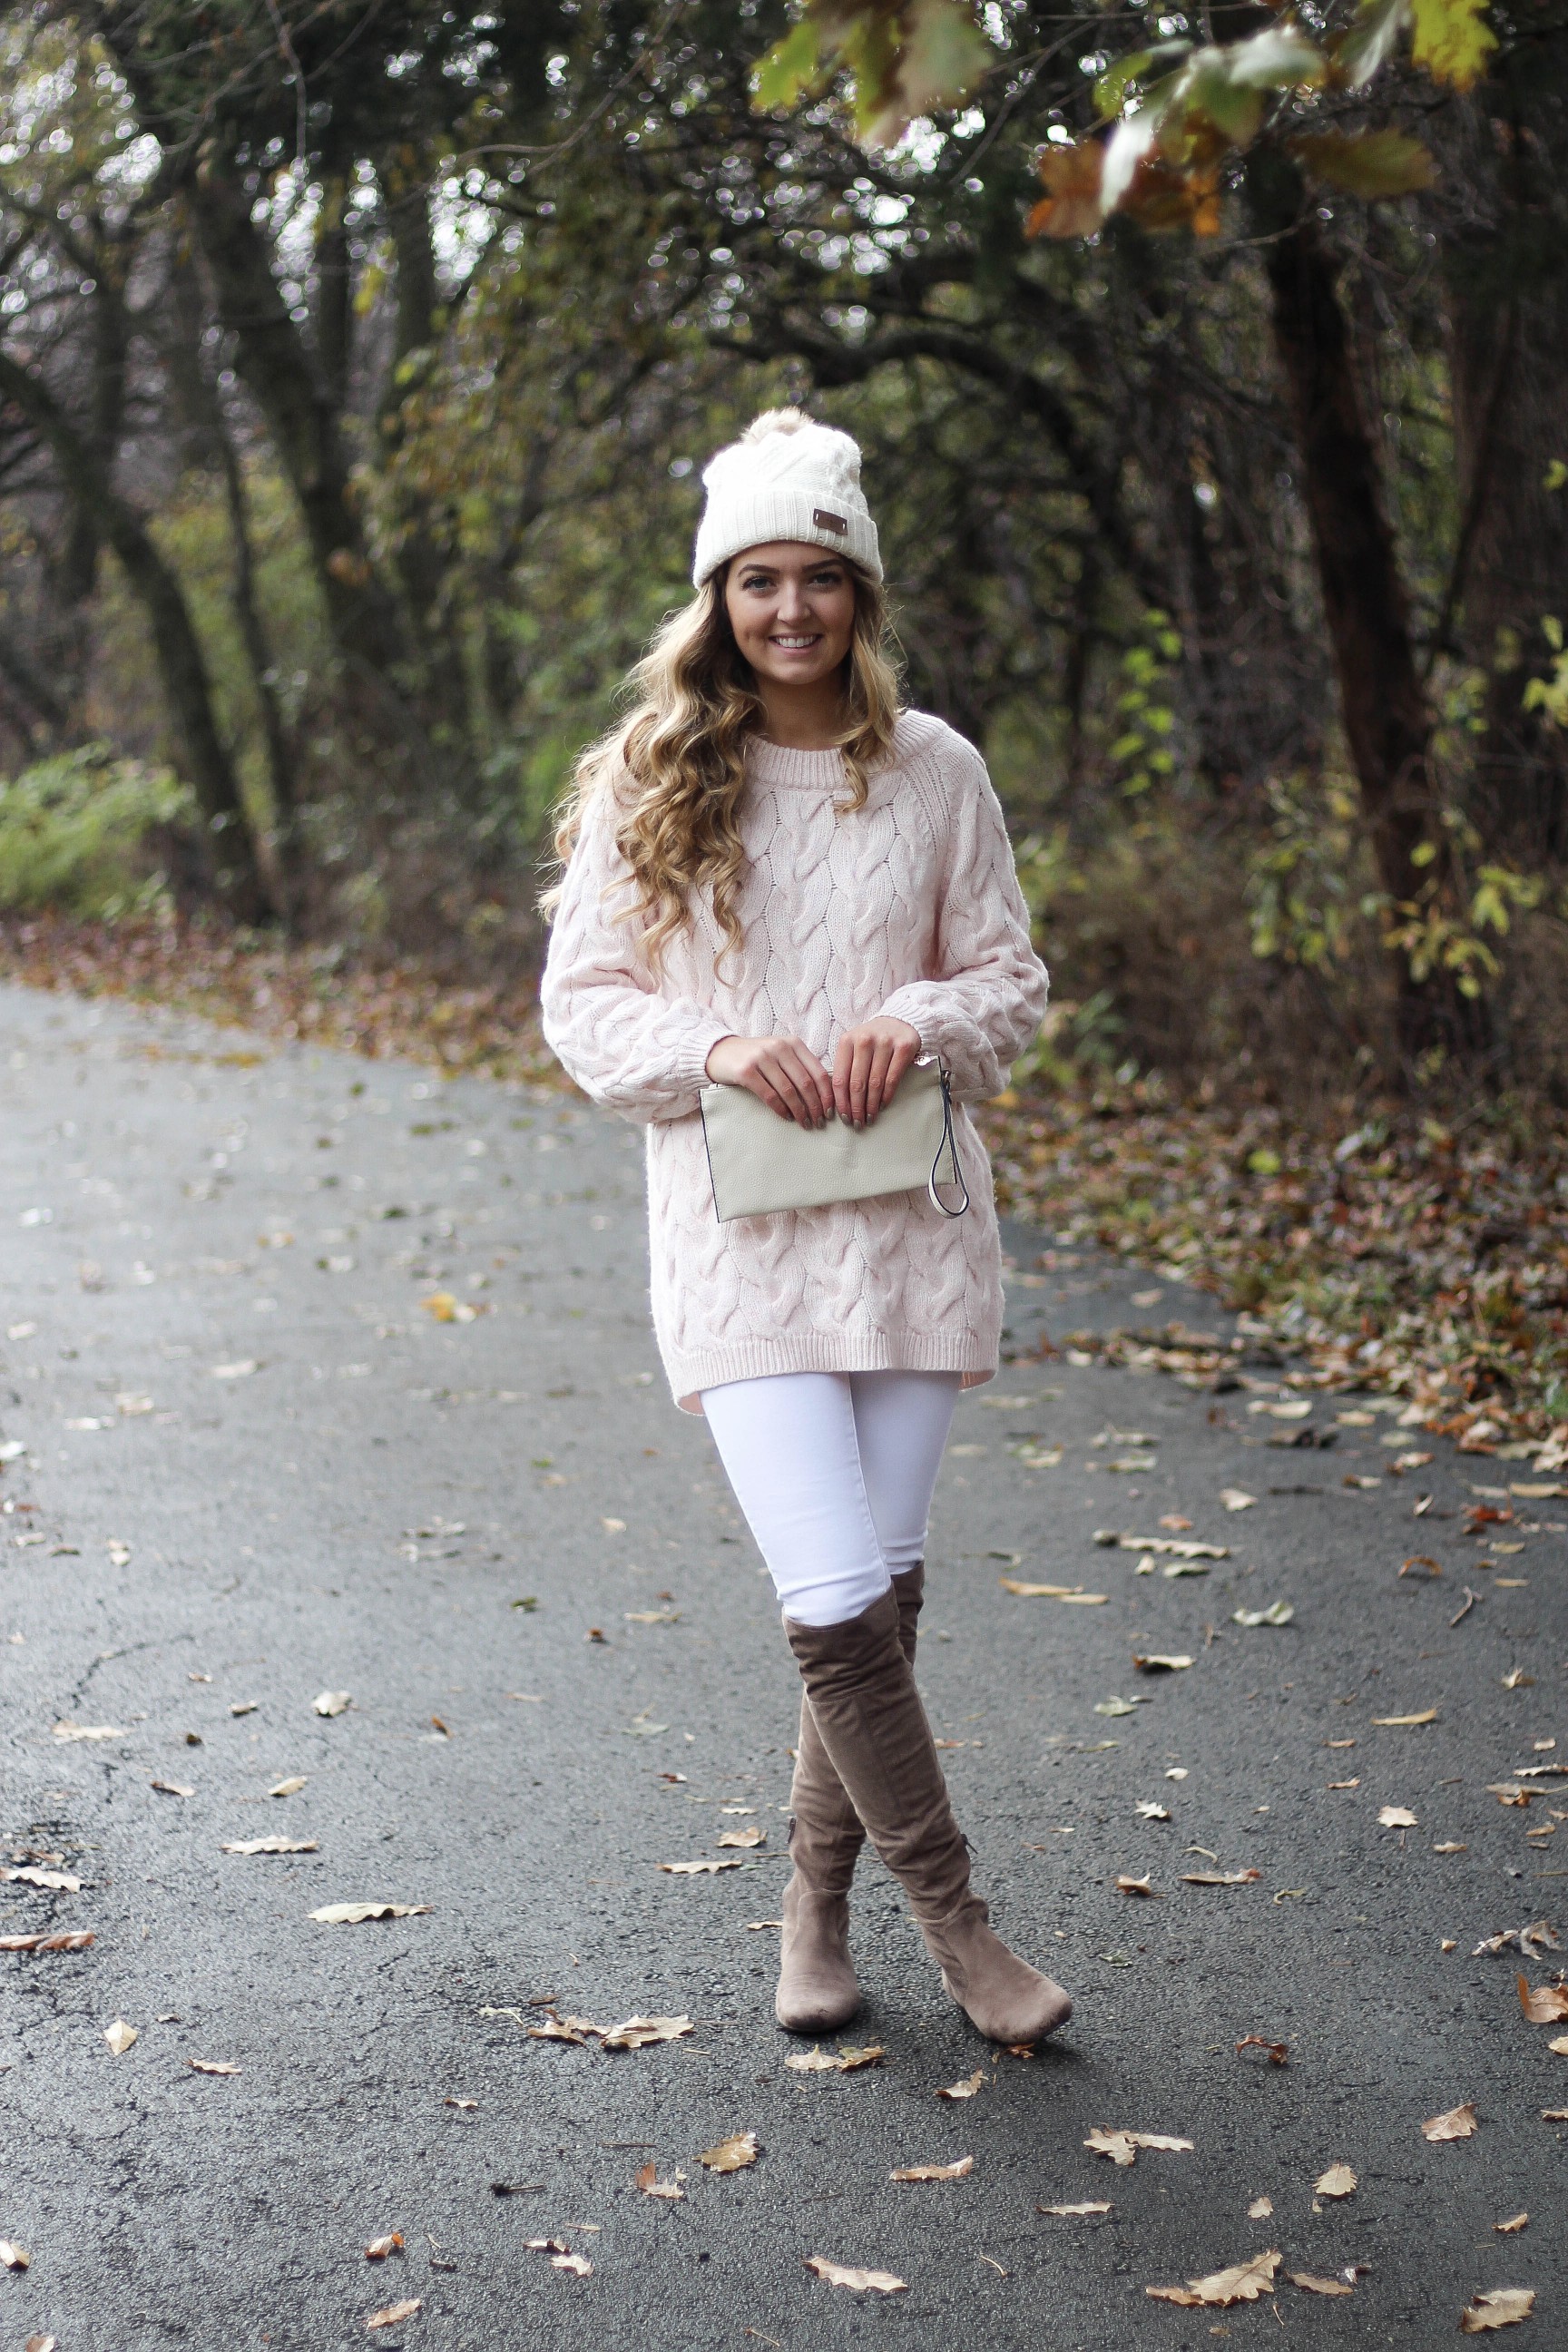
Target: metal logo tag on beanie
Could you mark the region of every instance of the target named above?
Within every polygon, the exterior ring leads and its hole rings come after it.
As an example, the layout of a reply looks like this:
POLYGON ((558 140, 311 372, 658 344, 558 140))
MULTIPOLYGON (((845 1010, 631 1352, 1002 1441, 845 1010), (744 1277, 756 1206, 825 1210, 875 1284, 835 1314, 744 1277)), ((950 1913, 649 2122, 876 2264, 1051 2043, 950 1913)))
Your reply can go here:
POLYGON ((813 527, 830 530, 838 535, 847 535, 848 529, 848 523, 846 518, 817 507, 813 513, 813 527))

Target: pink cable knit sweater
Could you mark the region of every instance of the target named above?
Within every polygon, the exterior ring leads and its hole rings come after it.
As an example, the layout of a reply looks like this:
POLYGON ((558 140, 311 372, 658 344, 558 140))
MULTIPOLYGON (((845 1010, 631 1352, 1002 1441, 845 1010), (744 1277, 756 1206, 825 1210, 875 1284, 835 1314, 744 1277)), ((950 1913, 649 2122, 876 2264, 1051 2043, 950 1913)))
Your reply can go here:
POLYGON ((973 1207, 950 1221, 918 1192, 722 1223, 716 1217, 697 1101, 710 1050, 725 1034, 795 1034, 829 1065, 839 1032, 880 1013, 910 1022, 948 1066, 956 1107, 999 1092, 1010 1060, 1034 1037, 1046 1006, 1047 975, 1035 954, 1001 811, 978 753, 941 720, 910 711, 899 719, 891 758, 872 774, 867 804, 845 817, 834 809, 844 790, 840 755, 752 741, 741 824, 751 868, 740 901, 745 949, 714 968, 721 937, 709 909, 698 908, 695 930, 671 942, 657 982, 639 957, 635 924, 614 918, 630 896, 607 795, 588 810, 556 919, 542 992, 545 1035, 567 1070, 594 1099, 647 1125, 653 1321, 666 1370, 681 1407, 699 1412, 703 1388, 784 1371, 891 1369, 960 1371, 967 1387, 994 1377, 1002 1314, 1001 1253, 985 1150, 966 1112, 957 1108, 954 1136, 973 1207))

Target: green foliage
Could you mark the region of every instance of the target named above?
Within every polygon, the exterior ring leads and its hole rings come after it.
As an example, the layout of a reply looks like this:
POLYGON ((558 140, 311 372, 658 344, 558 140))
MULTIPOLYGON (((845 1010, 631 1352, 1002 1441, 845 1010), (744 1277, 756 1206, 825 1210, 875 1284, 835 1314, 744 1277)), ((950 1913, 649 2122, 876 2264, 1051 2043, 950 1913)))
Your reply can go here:
POLYGON ((1539 709, 1551 726, 1559 729, 1568 728, 1568 651, 1562 625, 1556 617, 1549 614, 1542 619, 1542 627, 1552 657, 1551 677, 1533 677, 1526 682, 1521 705, 1526 711, 1539 709))
POLYGON ((1271 781, 1268 788, 1272 839, 1253 852, 1245 887, 1253 954, 1321 973, 1347 962, 1359 922, 1372 911, 1372 901, 1356 889, 1354 879, 1358 802, 1353 787, 1343 778, 1317 779, 1296 775, 1271 781))
POLYGON ((1173 668, 1182 655, 1182 640, 1164 613, 1155 610, 1146 614, 1144 640, 1129 647, 1121 659, 1121 684, 1112 704, 1121 730, 1110 746, 1109 758, 1119 776, 1121 793, 1129 799, 1137 797, 1173 772, 1176 758, 1170 743, 1175 717, 1168 697, 1173 668))
POLYGON ((24 908, 55 908, 84 918, 104 919, 151 910, 166 893, 165 877, 153 863, 156 833, 192 822, 192 797, 169 770, 115 756, 109 746, 96 743, 54 756, 0 786, 0 907, 24 908))
POLYGON ((913 120, 942 108, 953 108, 999 60, 997 52, 981 32, 967 0, 805 0, 802 15, 761 61, 752 79, 755 102, 761 109, 787 110, 821 92, 837 77, 842 77, 858 135, 869 146, 895 145, 913 120))

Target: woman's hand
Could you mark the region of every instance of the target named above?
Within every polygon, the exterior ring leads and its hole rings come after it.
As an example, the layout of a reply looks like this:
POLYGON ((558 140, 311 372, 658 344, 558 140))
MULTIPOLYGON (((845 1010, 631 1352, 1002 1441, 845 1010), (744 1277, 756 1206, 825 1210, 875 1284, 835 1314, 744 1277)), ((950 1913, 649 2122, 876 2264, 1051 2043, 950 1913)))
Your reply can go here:
POLYGON ((785 1120, 816 1129, 824 1127, 835 1109, 835 1087, 821 1061, 799 1040, 784 1035, 746 1038, 732 1034, 721 1039, 707 1055, 706 1074, 715 1083, 743 1087, 785 1120))
POLYGON ((910 1024, 894 1017, 878 1016, 842 1034, 837 1045, 832 1082, 834 1103, 839 1117, 858 1128, 869 1125, 893 1097, 904 1073, 922 1049, 920 1034, 910 1024))

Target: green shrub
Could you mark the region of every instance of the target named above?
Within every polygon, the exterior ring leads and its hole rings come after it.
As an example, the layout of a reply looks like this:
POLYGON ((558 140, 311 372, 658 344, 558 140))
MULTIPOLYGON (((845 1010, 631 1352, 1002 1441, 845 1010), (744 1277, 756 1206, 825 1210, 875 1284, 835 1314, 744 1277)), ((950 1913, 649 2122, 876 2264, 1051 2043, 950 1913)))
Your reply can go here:
POLYGON ((91 744, 49 758, 0 786, 0 907, 56 908, 84 918, 107 919, 149 909, 166 891, 166 879, 157 862, 159 833, 193 817, 189 791, 167 770, 116 756, 106 744, 91 744))

